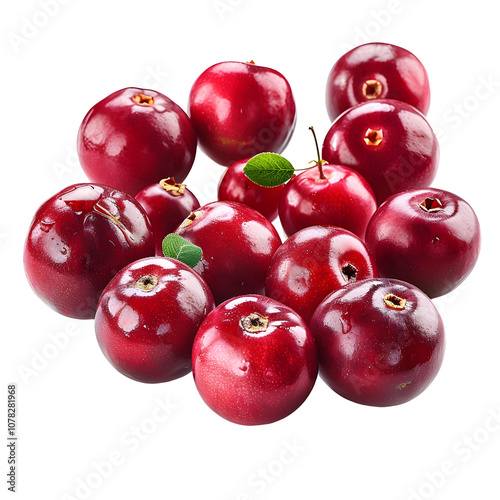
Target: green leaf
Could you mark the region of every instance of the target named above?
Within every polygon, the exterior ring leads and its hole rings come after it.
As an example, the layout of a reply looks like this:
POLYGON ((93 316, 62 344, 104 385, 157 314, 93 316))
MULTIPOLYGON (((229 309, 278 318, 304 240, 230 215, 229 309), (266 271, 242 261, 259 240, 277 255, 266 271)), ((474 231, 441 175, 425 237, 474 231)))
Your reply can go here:
POLYGON ((288 181, 294 175, 294 168, 290 162, 280 155, 275 153, 260 153, 250 159, 244 167, 244 173, 250 180, 259 185, 266 187, 274 187, 282 184, 288 181))
POLYGON ((202 249, 177 234, 171 233, 164 238, 162 244, 162 249, 164 256, 178 260, 191 267, 194 268, 202 258, 202 249))

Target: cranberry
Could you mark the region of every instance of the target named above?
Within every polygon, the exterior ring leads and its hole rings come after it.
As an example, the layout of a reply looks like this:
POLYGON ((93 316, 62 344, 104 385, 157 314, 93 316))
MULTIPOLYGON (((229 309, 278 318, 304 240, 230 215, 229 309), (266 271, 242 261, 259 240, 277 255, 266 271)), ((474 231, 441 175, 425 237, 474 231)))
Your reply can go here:
POLYGON ((217 304, 234 296, 254 293, 259 294, 264 292, 265 276, 272 257, 280 245, 281 241, 276 229, 262 214, 247 206, 237 202, 213 202, 205 205, 188 216, 175 232, 184 238, 202 249, 202 259, 194 268, 205 280, 211 289, 217 304))
POLYGON ((280 220, 285 233, 289 236, 306 227, 317 225, 335 225, 349 230, 361 238, 364 238, 367 225, 377 206, 374 194, 367 181, 353 169, 344 166, 324 164, 321 169, 321 175, 316 168, 302 172, 287 183, 280 200, 279 211, 280 220))
POLYGON ((361 404, 376 406, 387 406, 405 403, 423 392, 438 373, 443 359, 445 343, 443 322, 431 300, 420 289, 402 281, 390 279, 371 279, 354 283, 329 295, 318 307, 311 320, 310 327, 318 346, 320 370, 320 376, 336 392, 345 398, 361 404))
POLYGON ((381 99, 358 105, 344 112, 332 125, 324 141, 322 154, 324 159, 330 163, 348 166, 359 172, 370 183, 379 205, 392 194, 413 188, 424 187, 430 185, 436 174, 439 158, 439 148, 437 139, 424 116, 409 104, 393 100, 381 99))
POLYGON ((220 181, 218 188, 218 201, 234 201, 242 203, 251 207, 263 214, 269 221, 273 221, 277 217, 280 198, 284 188, 284 184, 270 188, 261 186, 251 181, 245 174, 243 170, 249 158, 247 158, 234 163, 226 169, 220 181))
POLYGON ((427 188, 407 191, 393 196, 380 206, 368 226, 366 241, 378 265, 381 275, 407 281, 422 289, 429 297, 436 297, 449 292, 459 285, 469 275, 477 260, 480 248, 480 229, 478 220, 471 206, 461 198, 449 192, 433 188, 427 188))
POLYGON ((317 306, 329 293, 355 281, 378 276, 376 265, 362 241, 352 233, 344 229, 332 226, 312 226, 296 232, 277 250, 271 262, 267 275, 265 285, 266 294, 292 308, 308 323, 317 306))
POLYGON ((127 194, 106 186, 87 184, 75 184, 64 189, 45 202, 37 211, 32 221, 24 247, 24 267, 29 282, 36 293, 49 305, 61 314, 78 319, 89 319, 94 317, 99 296, 112 277, 123 267, 131 262, 154 254, 154 235, 145 212, 136 200, 127 194))
POLYGON ((251 63, 231 62, 221 62, 210 67, 199 76, 192 87, 189 98, 189 112, 199 138, 201 149, 212 159, 221 165, 228 166, 236 161, 267 151, 279 153, 284 150, 292 135, 295 126, 296 116, 295 101, 289 84, 283 75, 273 69, 251 63))
POLYGON ((196 134, 188 116, 180 107, 167 97, 155 91, 133 88, 127 88, 113 93, 95 105, 86 115, 79 129, 77 145, 78 155, 83 168, 90 181, 113 186, 135 196, 141 189, 166 177, 174 177, 181 183, 187 176, 194 161, 197 143, 196 134))
POLYGON ((367 43, 353 49, 342 56, 334 65, 328 77, 326 88, 326 106, 331 121, 344 111, 360 103, 376 99, 393 99, 406 102, 426 114, 430 105, 430 90, 427 72, 421 62, 410 52, 400 47, 384 43, 367 43))
POLYGON ((196 333, 203 320, 214 307, 213 297, 208 286, 199 275, 186 265, 176 260, 162 257, 152 257, 139 260, 125 267, 110 281, 100 298, 95 319, 95 327, 98 343, 109 362, 121 373, 137 381, 149 383, 166 382, 183 376, 191 371, 191 352, 196 333))
POLYGON ((212 311, 202 324, 195 338, 193 349, 193 373, 196 386, 205 403, 220 416, 232 422, 245 425, 255 425, 271 423, 286 417, 298 408, 305 400, 314 386, 318 369, 316 346, 307 325, 292 309, 269 298, 257 295, 247 295, 228 300, 212 311))
POLYGON ((187 189, 185 184, 176 183, 173 178, 166 178, 141 190, 135 197, 145 210, 151 223, 155 235, 156 249, 156 255, 163 256, 162 245, 162 241, 166 235, 173 232, 191 212, 200 207, 198 200, 192 192, 187 189))

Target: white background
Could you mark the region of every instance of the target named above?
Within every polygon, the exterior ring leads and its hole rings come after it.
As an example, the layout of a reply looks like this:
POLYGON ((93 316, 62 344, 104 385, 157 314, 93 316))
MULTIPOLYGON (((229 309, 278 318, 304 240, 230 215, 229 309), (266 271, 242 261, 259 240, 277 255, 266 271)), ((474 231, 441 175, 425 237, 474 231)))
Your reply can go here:
MULTIPOLYGON (((235 0, 157 1, 47 0, 50 16, 43 13, 43 0, 4 1, 1 15, 0 148, 1 187, 0 234, 2 325, 0 411, 6 413, 7 382, 18 384, 18 499, 191 499, 226 500, 261 499, 448 500, 500 498, 500 332, 498 326, 498 221, 500 62, 498 54, 498 18, 493 1, 468 2, 420 0, 307 1, 235 0), (441 373, 427 391, 409 404, 383 409, 360 406, 340 398, 319 379, 308 401, 290 417, 269 426, 243 427, 222 420, 202 403, 190 375, 169 384, 145 385, 124 378, 107 363, 96 343, 92 322, 67 319, 48 309, 32 292, 25 279, 22 264, 23 241, 33 214, 42 202, 67 185, 86 180, 75 158, 76 130, 88 109, 111 92, 127 86, 150 87, 167 95, 185 109, 191 84, 206 67, 225 60, 255 61, 284 73, 294 90, 299 118, 292 142, 283 154, 299 168, 316 157, 308 126, 314 125, 320 139, 327 133, 329 122, 324 103, 324 87, 330 67, 350 47, 368 41, 387 41, 404 47, 416 54, 426 66, 431 81, 432 101, 428 118, 441 140, 441 163, 434 185, 462 196, 475 208, 483 229, 483 247, 477 267, 462 287, 436 302, 447 327, 447 351, 441 373), (168 416, 161 404, 169 404, 168 416)), ((187 184, 203 203, 213 200, 222 170, 199 151, 187 184)), ((7 470, 7 447, 0 453, 1 471, 7 470)), ((2 498, 7 485, 2 472, 2 498)))

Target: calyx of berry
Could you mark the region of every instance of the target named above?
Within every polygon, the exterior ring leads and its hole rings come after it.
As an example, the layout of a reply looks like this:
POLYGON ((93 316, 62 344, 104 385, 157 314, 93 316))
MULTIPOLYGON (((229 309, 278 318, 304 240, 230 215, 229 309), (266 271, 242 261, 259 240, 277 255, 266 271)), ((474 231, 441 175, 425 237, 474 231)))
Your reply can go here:
POLYGON ((152 106, 154 103, 154 98, 145 94, 141 93, 137 94, 132 98, 134 102, 140 105, 147 106, 152 106))
POLYGON ((344 266, 343 266, 341 270, 342 274, 347 282, 351 283, 356 281, 358 270, 355 266, 350 263, 349 263, 344 266))
POLYGON ((437 198, 432 198, 428 197, 420 203, 419 202, 419 207, 424 211, 430 213, 436 212, 440 211, 444 209, 444 207, 441 201, 437 198))
POLYGON ((192 224, 195 220, 200 219, 203 215, 203 211, 199 210, 197 211, 191 212, 181 224, 179 227, 182 228, 186 227, 192 224))
POLYGON ((405 309, 406 307, 406 299, 400 297, 394 294, 390 293, 385 296, 384 299, 386 306, 392 309, 401 311, 405 309))
POLYGON ((179 196, 183 195, 187 184, 176 183, 174 177, 167 177, 169 178, 162 179, 159 183, 162 188, 170 194, 174 196, 179 196))
POLYGON ((240 324, 241 326, 246 332, 251 334, 262 333, 266 331, 269 323, 268 317, 262 315, 256 312, 255 312, 241 319, 240 324))
POLYGON ((381 129, 374 129, 368 128, 365 133, 364 137, 364 141, 366 145, 371 146, 378 146, 382 143, 383 139, 383 130, 381 129))
POLYGON ((154 275, 149 274, 143 276, 136 281, 136 283, 134 283, 133 287, 136 288, 140 289, 144 291, 150 291, 156 287, 158 283, 158 278, 154 275))
POLYGON ((381 82, 375 79, 370 79, 365 81, 363 85, 362 92, 365 98, 370 99, 374 99, 378 98, 381 94, 383 89, 381 82))

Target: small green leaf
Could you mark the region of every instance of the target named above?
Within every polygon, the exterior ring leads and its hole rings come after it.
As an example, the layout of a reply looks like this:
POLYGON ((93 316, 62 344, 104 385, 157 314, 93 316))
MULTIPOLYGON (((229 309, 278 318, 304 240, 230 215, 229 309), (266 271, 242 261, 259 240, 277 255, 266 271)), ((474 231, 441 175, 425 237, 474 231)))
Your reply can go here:
POLYGON ((244 167, 244 173, 250 180, 259 185, 266 187, 274 187, 282 184, 288 181, 294 175, 294 168, 290 162, 280 155, 275 153, 260 153, 250 159, 244 167))
POLYGON ((194 268, 202 258, 202 249, 177 234, 171 233, 164 238, 162 244, 162 249, 164 256, 178 260, 191 267, 194 268))

